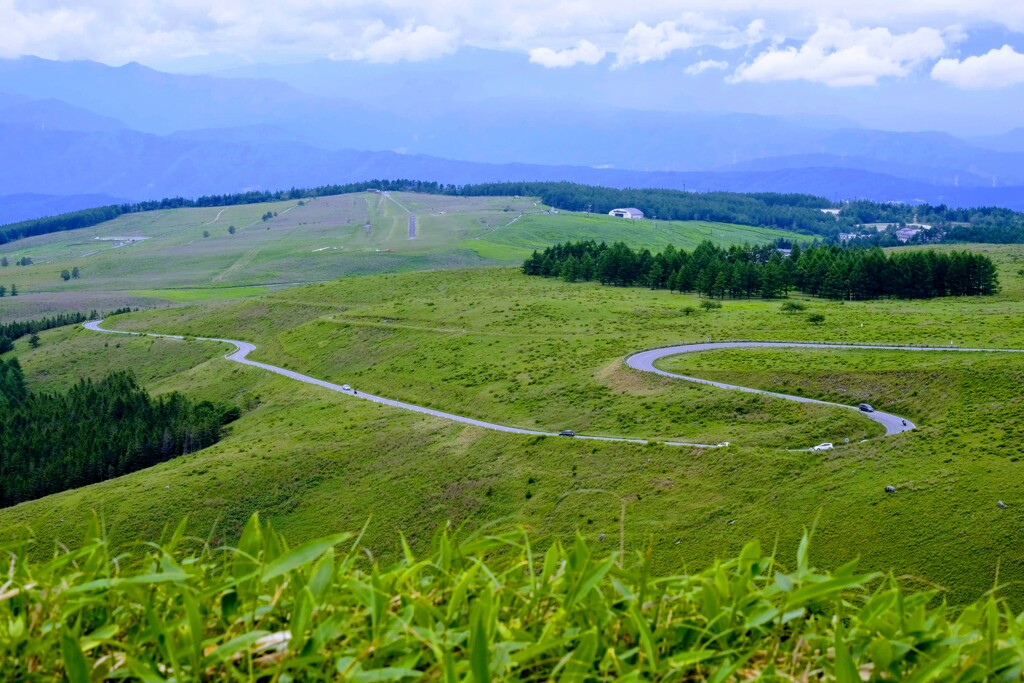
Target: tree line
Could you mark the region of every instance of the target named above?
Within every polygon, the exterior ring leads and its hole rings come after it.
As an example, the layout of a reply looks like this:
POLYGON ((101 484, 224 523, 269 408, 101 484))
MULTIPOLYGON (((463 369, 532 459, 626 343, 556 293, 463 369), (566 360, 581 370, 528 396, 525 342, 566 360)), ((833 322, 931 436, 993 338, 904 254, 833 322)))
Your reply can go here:
POLYGON ((4 507, 123 475, 209 446, 219 441, 224 425, 241 416, 238 408, 219 406, 207 401, 196 403, 177 393, 157 398, 150 397, 129 371, 115 371, 98 381, 81 380, 66 392, 32 392, 27 389, 18 359, 5 360, 0 359, 0 506, 4 507))
MULTIPOLYGON (((19 321, 0 323, 0 353, 4 353, 13 349, 13 342, 22 337, 38 334, 40 332, 67 325, 78 324, 91 320, 96 320, 102 317, 94 310, 87 315, 81 312, 69 313, 63 313, 48 317, 24 321, 19 321)), ((123 307, 112 312, 106 317, 131 312, 130 307, 123 307)))
POLYGON ((372 190, 467 196, 538 196, 545 204, 566 210, 605 213, 614 208, 633 206, 658 219, 712 221, 784 229, 833 239, 863 223, 902 224, 920 222, 936 226, 943 241, 1024 242, 1024 213, 998 207, 953 208, 942 205, 904 205, 867 201, 836 203, 825 198, 806 194, 776 193, 693 192, 663 189, 622 189, 563 182, 508 182, 459 185, 409 179, 387 180, 376 179, 363 182, 327 185, 312 188, 213 195, 190 199, 180 197, 99 207, 0 226, 0 244, 32 236, 93 226, 130 213, 181 208, 214 207, 314 198, 372 190), (838 216, 822 212, 827 208, 842 209, 838 216))
POLYGON ((706 240, 690 253, 670 246, 655 255, 646 249, 635 251, 622 242, 609 245, 591 240, 559 244, 533 253, 521 267, 526 275, 558 277, 567 281, 597 281, 605 285, 640 286, 682 292, 695 292, 711 298, 779 298, 794 289, 808 295, 836 299, 919 298, 989 295, 999 290, 998 273, 992 260, 983 254, 918 250, 887 254, 879 248, 863 249, 833 245, 793 246, 788 254, 771 245, 720 247, 706 240))

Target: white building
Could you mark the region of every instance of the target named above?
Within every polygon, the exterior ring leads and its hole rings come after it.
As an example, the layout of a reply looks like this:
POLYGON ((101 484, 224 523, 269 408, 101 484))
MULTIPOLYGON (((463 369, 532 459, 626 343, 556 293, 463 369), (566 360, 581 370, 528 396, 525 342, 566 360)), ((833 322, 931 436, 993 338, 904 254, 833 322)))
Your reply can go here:
POLYGON ((617 208, 610 211, 609 215, 623 218, 636 219, 641 219, 645 217, 642 211, 636 208, 617 208))
POLYGON ((912 238, 921 232, 921 230, 916 228, 906 227, 896 231, 896 237, 901 242, 908 242, 912 238))

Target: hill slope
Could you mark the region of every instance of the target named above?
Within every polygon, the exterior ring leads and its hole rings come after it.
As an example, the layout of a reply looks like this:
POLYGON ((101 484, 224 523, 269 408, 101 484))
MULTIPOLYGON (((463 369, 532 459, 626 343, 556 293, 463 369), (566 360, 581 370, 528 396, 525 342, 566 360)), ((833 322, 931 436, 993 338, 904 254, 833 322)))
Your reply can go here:
POLYGON ((574 490, 608 490, 627 501, 627 549, 651 545, 653 566, 665 569, 734 552, 749 538, 777 539, 782 553, 794 552, 802 528, 818 518, 815 560, 837 565, 860 555, 865 566, 944 585, 953 603, 975 598, 999 579, 1010 584, 1024 575, 1024 557, 1013 541, 1024 528, 1014 509, 1024 494, 1017 471, 1022 454, 1013 416, 1018 405, 1024 357, 978 358, 968 368, 941 357, 886 355, 839 373, 796 354, 769 358, 775 375, 748 377, 754 386, 804 378, 793 391, 865 399, 883 409, 895 403, 920 425, 914 432, 878 441, 872 424, 851 411, 793 404, 640 375, 623 368, 622 357, 635 350, 700 339, 771 338, 886 342, 1024 346, 1016 318, 1024 283, 1018 274, 1019 246, 992 251, 1000 259, 1005 292, 997 297, 959 301, 808 302, 827 319, 822 327, 780 312, 778 302, 728 301, 721 312, 685 316, 680 309, 696 299, 662 292, 549 281, 501 269, 382 275, 295 288, 257 299, 135 314, 117 321, 117 327, 246 339, 259 345, 255 358, 370 392, 519 426, 733 444, 713 452, 492 433, 358 401, 224 361, 217 346, 188 341, 111 338, 81 330, 49 331, 36 352, 18 346, 29 377, 41 389, 118 364, 139 368, 154 391, 184 389, 199 399, 230 400, 248 411, 217 446, 137 474, 0 512, 3 526, 30 521, 42 539, 76 537, 86 522, 83 511, 102 508, 119 544, 155 534, 187 508, 200 529, 218 522, 218 533, 236 533, 253 510, 261 510, 292 538, 302 540, 374 520, 365 542, 376 557, 396 557, 399 528, 421 550, 437 524, 507 519, 526 524, 543 537, 564 537, 580 529, 590 540, 616 533, 620 504, 607 493, 562 497, 574 490), (823 441, 841 445, 825 455, 787 451, 823 441))
POLYGON ((333 279, 345 275, 517 263, 536 250, 560 241, 595 238, 659 250, 669 243, 690 248, 706 237, 725 244, 763 243, 781 239, 808 239, 790 232, 695 221, 642 221, 633 223, 603 215, 586 216, 569 212, 552 213, 535 199, 522 197, 466 197, 403 193, 385 194, 366 192, 305 200, 131 213, 92 227, 19 240, 0 246, 0 256, 12 263, 31 257, 32 266, 0 268, 0 283, 17 285, 22 295, 0 299, 0 319, 32 317, 61 310, 111 310, 126 305, 152 305, 154 298, 170 302, 260 294, 264 287, 333 279), (63 282, 60 272, 78 267, 83 277, 63 282), (416 239, 409 239, 410 213, 417 217, 416 239), (130 243, 116 238, 144 238, 130 243))

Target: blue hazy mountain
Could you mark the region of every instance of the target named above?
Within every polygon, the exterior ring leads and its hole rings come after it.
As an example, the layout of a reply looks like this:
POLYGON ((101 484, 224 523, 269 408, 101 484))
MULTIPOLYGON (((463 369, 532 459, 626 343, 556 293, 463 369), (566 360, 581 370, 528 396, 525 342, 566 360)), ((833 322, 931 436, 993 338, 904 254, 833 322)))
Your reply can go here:
POLYGON ((55 99, 32 100, 13 96, 8 104, 0 96, 0 124, 24 124, 44 129, 81 131, 88 132, 118 130, 128 128, 124 123, 114 118, 100 115, 83 108, 55 99))
POLYGON ((529 180, 565 180, 619 187, 660 187, 697 190, 808 192, 838 199, 867 197, 883 201, 944 203, 958 205, 997 204, 1024 209, 1024 190, 1019 187, 994 188, 941 186, 859 169, 810 167, 754 171, 697 172, 644 171, 563 165, 492 164, 382 151, 328 150, 290 141, 231 141, 155 135, 128 130, 86 133, 75 131, 41 130, 32 126, 0 124, 0 151, 9 162, 0 167, 0 195, 32 193, 45 186, 48 194, 67 195, 101 194, 132 199, 142 199, 311 186, 379 178, 412 178, 459 184, 478 182, 529 180))
POLYGON ((521 56, 477 50, 476 65, 463 56, 400 66, 330 62, 272 67, 258 66, 213 76, 163 73, 134 63, 115 68, 92 62, 57 62, 34 58, 0 60, 0 150, 6 162, 0 169, 0 198, 10 216, 45 205, 20 200, 17 212, 10 195, 104 196, 138 199, 305 186, 387 177, 403 177, 460 183, 502 180, 568 180, 619 186, 653 186, 709 190, 812 192, 836 199, 863 197, 884 201, 1000 204, 1021 209, 1024 199, 1024 132, 968 140, 941 132, 899 132, 872 130, 843 117, 824 115, 770 115, 674 109, 629 108, 611 96, 602 105, 598 88, 621 87, 621 92, 643 92, 645 107, 654 99, 647 90, 652 72, 634 73, 587 66, 591 71, 538 69, 521 56), (502 79, 485 76, 497 68, 502 79))

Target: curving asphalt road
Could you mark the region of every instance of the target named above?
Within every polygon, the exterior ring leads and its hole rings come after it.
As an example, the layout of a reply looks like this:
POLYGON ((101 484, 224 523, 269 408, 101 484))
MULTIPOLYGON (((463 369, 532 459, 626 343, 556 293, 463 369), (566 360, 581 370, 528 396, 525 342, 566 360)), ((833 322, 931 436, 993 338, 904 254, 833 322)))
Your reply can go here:
MULTIPOLYGON (((709 342, 668 347, 644 351, 628 357, 625 362, 631 368, 672 378, 729 390, 733 390, 770 396, 797 402, 824 405, 860 411, 858 407, 734 385, 672 373, 655 367, 654 363, 664 357, 702 351, 738 348, 801 348, 917 351, 1000 352, 1020 353, 1024 350, 1016 349, 1009 350, 978 348, 948 347, 915 347, 862 344, 825 344, 790 342, 709 342)), ((877 410, 869 413, 860 412, 866 417, 883 425, 888 436, 915 429, 915 425, 902 417, 877 410)))
MULTIPOLYGON (((770 396, 796 402, 824 405, 858 411, 857 406, 852 406, 734 385, 667 372, 653 366, 656 361, 667 356, 703 351, 734 348, 803 348, 925 351, 1000 352, 1024 353, 1024 349, 999 349, 944 347, 913 347, 861 344, 823 344, 792 342, 710 342, 667 347, 645 351, 629 356, 626 360, 627 365, 634 369, 714 387, 770 396)), ((234 346, 236 350, 226 355, 227 360, 259 368, 298 381, 318 386, 356 398, 495 431, 518 434, 557 437, 556 433, 531 430, 497 424, 352 390, 346 391, 342 386, 270 364, 250 360, 246 357, 257 348, 254 344, 243 341, 217 338, 193 337, 199 340, 225 343, 234 346)), ((886 436, 915 429, 914 423, 899 416, 879 411, 860 414, 881 424, 886 428, 886 436)), ((85 322, 82 326, 94 332, 179 339, 184 336, 102 329, 102 320, 85 322)), ((577 434, 575 438, 604 441, 648 444, 650 440, 616 437, 596 436, 577 434)), ((666 445, 705 448, 720 448, 729 444, 706 444, 666 441, 666 445)))
MULTIPOLYGON (((322 387, 351 397, 432 416, 495 431, 518 434, 544 436, 558 436, 558 433, 531 430, 497 424, 382 397, 355 390, 346 391, 342 386, 269 364, 251 360, 246 357, 257 348, 253 343, 236 340, 200 337, 191 337, 199 340, 225 343, 233 346, 237 349, 224 357, 228 360, 255 367, 298 381, 322 387)), ((84 322, 83 327, 94 332, 177 339, 184 339, 184 336, 149 333, 143 333, 105 329, 100 327, 102 320, 84 322)), ((649 440, 614 437, 594 436, 577 434, 576 438, 580 439, 647 444, 649 440)), ((718 445, 677 442, 661 442, 669 445, 717 449, 718 445)))

